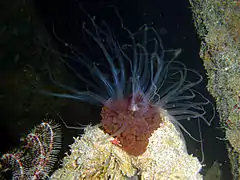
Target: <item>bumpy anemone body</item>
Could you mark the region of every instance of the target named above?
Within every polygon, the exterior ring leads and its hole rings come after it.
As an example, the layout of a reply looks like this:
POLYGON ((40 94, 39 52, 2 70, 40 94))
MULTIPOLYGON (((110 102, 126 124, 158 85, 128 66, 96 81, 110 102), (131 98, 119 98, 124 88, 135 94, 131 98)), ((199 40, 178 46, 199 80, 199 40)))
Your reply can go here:
POLYGON ((71 51, 72 55, 71 61, 74 61, 74 66, 68 61, 64 61, 70 70, 74 72, 78 79, 86 85, 86 90, 82 91, 59 83, 54 80, 53 81, 64 88, 69 90, 70 94, 65 94, 51 93, 51 95, 84 101, 102 106, 101 117, 102 129, 114 137, 117 142, 116 145, 120 147, 131 155, 137 156, 143 154, 147 147, 149 138, 153 132, 161 126, 161 114, 167 115, 172 122, 191 136, 179 122, 181 120, 201 119, 210 125, 212 119, 208 120, 205 117, 205 105, 211 103, 192 87, 202 82, 202 76, 196 71, 187 69, 184 64, 175 60, 181 51, 180 49, 172 49, 168 50, 164 49, 160 38, 154 28, 143 25, 137 32, 133 33, 122 25, 122 29, 127 33, 128 43, 119 43, 106 23, 99 25, 91 18, 91 26, 83 25, 83 30, 89 39, 89 42, 94 43, 97 48, 100 55, 100 59, 92 59, 88 56, 80 52, 70 45, 65 43, 71 51), (77 68, 78 65, 86 69, 85 73, 81 73, 77 68), (187 79, 191 76, 192 81, 187 79))

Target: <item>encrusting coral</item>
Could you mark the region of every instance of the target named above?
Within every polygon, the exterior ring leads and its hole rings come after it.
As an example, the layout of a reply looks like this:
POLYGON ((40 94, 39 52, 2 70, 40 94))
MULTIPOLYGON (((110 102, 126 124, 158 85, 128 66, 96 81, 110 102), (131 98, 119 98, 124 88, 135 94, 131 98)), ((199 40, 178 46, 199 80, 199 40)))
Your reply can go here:
POLYGON ((74 138, 75 142, 70 147, 70 153, 63 159, 62 168, 55 171, 51 178, 52 180, 65 179, 119 179, 117 180, 126 179, 132 177, 136 177, 143 180, 151 179, 170 180, 175 179, 190 180, 194 179, 195 180, 202 179, 202 177, 199 173, 202 167, 197 158, 190 155, 188 155, 183 137, 180 130, 171 122, 170 117, 166 112, 162 112, 159 121, 159 128, 152 133, 146 149, 144 153, 138 156, 129 155, 126 151, 123 150, 119 144, 112 143, 114 138, 104 132, 100 126, 89 126, 85 128, 85 133, 80 137, 74 138))

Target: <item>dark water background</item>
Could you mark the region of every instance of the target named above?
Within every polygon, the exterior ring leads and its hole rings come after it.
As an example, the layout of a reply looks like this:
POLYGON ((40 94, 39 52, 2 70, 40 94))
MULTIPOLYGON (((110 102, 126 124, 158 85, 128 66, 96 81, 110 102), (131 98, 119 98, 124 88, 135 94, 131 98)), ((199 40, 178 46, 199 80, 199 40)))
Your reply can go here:
MULTIPOLYGON (((101 19, 105 20, 118 37, 123 38, 124 34, 119 31, 120 25, 119 17, 115 14, 112 7, 117 8, 125 26, 132 31, 137 31, 139 27, 145 24, 153 25, 160 35, 164 45, 165 49, 174 49, 181 48, 183 51, 177 59, 185 64, 190 69, 194 69, 204 76, 204 81, 201 85, 197 86, 197 90, 201 92, 204 96, 213 101, 212 97, 208 93, 206 88, 207 80, 202 60, 199 57, 200 41, 194 28, 190 6, 187 0, 152 0, 148 1, 142 0, 114 0, 104 1, 101 0, 97 1, 79 1, 87 12, 91 15, 101 19)), ((60 1, 54 0, 36 0, 36 7, 42 21, 45 25, 48 31, 53 37, 57 46, 61 49, 62 45, 53 35, 53 24, 59 37, 77 46, 81 49, 85 49, 86 44, 82 43, 81 23, 87 19, 75 0, 64 0, 60 1)), ((221 179, 228 180, 232 179, 230 172, 230 166, 228 160, 226 147, 224 142, 217 139, 216 137, 224 137, 223 133, 219 128, 219 119, 217 113, 211 127, 209 127, 205 124, 201 122, 201 129, 203 134, 204 144, 205 166, 204 170, 210 168, 214 161, 218 160, 222 165, 223 174, 221 179)), ((71 101, 61 109, 61 115, 65 121, 71 125, 82 124, 96 123, 100 122, 99 111, 101 110, 97 107, 76 101, 71 101)), ((1 150, 2 153, 7 150, 13 144, 17 144, 16 139, 10 137, 17 137, 14 133, 1 126, 1 140, 10 139, 1 150)), ((64 145, 65 152, 72 141, 72 137, 79 135, 81 131, 63 129, 64 145)), ((201 158, 200 144, 195 142, 186 136, 189 152, 201 158)), ((183 123, 193 136, 199 136, 197 124, 196 122, 183 123)), ((30 125, 29 129, 33 128, 30 125)))

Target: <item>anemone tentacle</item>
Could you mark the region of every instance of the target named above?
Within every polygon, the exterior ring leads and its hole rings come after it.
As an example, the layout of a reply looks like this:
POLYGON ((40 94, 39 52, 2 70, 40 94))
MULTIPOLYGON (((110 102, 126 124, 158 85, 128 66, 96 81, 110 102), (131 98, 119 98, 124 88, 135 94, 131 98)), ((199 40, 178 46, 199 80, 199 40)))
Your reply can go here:
POLYGON ((197 141, 185 128, 180 122, 182 120, 189 120, 193 119, 202 120, 207 124, 210 125, 215 115, 215 111, 211 102, 200 93, 193 88, 202 82, 203 78, 199 72, 187 68, 185 64, 176 60, 182 49, 164 49, 161 39, 155 29, 146 25, 140 27, 138 31, 133 33, 121 24, 124 31, 126 31, 131 43, 129 44, 122 44, 117 41, 115 36, 105 21, 99 27, 93 18, 89 17, 91 21, 89 28, 84 22, 82 29, 97 47, 101 54, 103 59, 92 59, 83 53, 78 51, 73 45, 67 44, 70 49, 71 55, 67 57, 71 60, 62 60, 67 66, 87 88, 81 91, 58 82, 51 78, 54 83, 67 90, 73 94, 48 93, 44 93, 55 96, 79 100, 103 105, 102 112, 101 111, 103 129, 109 134, 118 138, 123 145, 123 149, 127 150, 130 154, 137 155, 142 153, 152 132, 160 126, 161 119, 158 114, 169 116, 171 121, 177 126, 185 132, 192 138, 197 141), (86 68, 89 73, 86 77, 75 67, 71 65, 72 61, 80 66, 86 68), (207 118, 206 105, 210 105, 213 109, 213 118, 207 118), (194 80, 189 81, 189 75, 194 76, 194 80), (136 147, 142 148, 138 152, 136 147), (168 60, 169 55, 171 56, 168 60))

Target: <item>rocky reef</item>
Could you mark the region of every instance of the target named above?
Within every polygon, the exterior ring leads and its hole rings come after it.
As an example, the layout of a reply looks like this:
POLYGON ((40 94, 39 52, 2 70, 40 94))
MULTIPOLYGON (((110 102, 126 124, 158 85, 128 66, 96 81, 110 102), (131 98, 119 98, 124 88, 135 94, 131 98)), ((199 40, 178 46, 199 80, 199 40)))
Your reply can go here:
POLYGON ((201 46, 200 55, 204 62, 204 65, 208 75, 209 80, 208 83, 208 88, 210 92, 214 97, 216 99, 217 107, 220 117, 222 127, 226 133, 226 137, 221 139, 229 143, 228 152, 229 150, 229 156, 232 166, 232 172, 235 179, 240 179, 240 160, 239 156, 240 152, 240 81, 240 8, 240 1, 234 0, 235 1, 229 0, 224 1, 222 0, 190 0, 192 8, 194 23, 195 21, 195 27, 201 40, 201 46))

